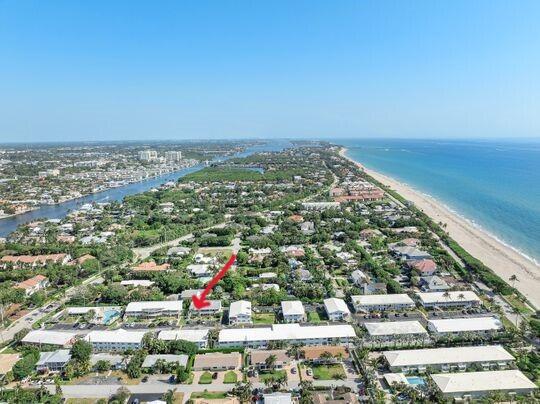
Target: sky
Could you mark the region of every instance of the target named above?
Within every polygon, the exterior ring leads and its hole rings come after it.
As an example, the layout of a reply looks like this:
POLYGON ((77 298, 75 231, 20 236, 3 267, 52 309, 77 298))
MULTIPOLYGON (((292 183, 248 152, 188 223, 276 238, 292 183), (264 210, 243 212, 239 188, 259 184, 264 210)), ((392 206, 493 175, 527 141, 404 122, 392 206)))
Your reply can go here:
POLYGON ((505 138, 540 137, 540 0, 413 1, 316 1, 247 1, 237 0, 199 1, 0 0, 0 142, 187 139, 388 137, 465 138, 505 138))

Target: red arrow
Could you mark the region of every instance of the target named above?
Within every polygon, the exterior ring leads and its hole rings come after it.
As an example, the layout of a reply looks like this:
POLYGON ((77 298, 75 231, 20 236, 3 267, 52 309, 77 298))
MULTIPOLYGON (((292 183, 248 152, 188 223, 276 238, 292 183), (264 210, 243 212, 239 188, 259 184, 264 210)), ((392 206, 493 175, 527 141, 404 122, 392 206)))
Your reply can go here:
POLYGON ((197 310, 210 306, 210 302, 206 300, 206 296, 210 293, 212 289, 226 273, 230 268, 236 259, 236 255, 234 252, 229 259, 222 268, 211 280, 200 295, 192 295, 192 301, 194 305, 197 310))

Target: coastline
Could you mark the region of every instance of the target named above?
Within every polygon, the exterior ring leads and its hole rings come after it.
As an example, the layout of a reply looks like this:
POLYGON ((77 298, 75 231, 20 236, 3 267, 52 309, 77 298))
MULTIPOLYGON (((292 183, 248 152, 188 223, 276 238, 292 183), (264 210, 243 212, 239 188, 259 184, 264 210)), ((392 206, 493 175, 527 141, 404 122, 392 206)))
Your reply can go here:
POLYGON ((411 187, 392 178, 367 168, 346 155, 347 149, 343 147, 339 150, 340 155, 364 170, 367 174, 389 187, 414 204, 437 223, 441 222, 447 225, 446 230, 454 240, 473 256, 481 261, 500 277, 507 282, 512 275, 516 275, 518 279, 514 287, 521 292, 536 307, 540 307, 540 266, 520 253, 512 247, 504 243, 482 229, 476 226, 432 197, 415 190, 411 187))

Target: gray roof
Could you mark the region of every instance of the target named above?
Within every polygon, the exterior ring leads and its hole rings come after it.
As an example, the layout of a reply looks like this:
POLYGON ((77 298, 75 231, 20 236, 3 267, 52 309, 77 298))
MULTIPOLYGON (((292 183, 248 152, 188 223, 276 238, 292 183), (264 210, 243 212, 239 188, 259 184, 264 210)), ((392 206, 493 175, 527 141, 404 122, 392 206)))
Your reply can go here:
POLYGON ((147 355, 142 365, 142 368, 147 368, 151 367, 159 360, 163 360, 168 363, 178 362, 179 365, 183 366, 187 366, 188 359, 189 359, 187 355, 182 355, 158 354, 156 355, 147 355))
POLYGON ((36 366, 40 366, 45 365, 49 363, 67 363, 71 358, 70 351, 66 349, 61 349, 63 350, 58 350, 50 352, 44 352, 40 353, 40 358, 36 364, 36 366))

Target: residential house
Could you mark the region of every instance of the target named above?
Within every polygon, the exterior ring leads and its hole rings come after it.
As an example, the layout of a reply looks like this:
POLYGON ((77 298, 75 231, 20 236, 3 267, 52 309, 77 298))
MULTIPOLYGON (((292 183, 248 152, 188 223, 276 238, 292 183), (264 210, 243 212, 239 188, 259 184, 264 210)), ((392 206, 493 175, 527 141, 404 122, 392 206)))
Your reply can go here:
POLYGON ((231 370, 239 370, 242 366, 242 355, 237 352, 226 353, 214 352, 215 353, 199 354, 196 355, 192 369, 196 371, 201 371, 208 370, 212 371, 231 370))
POLYGON ((48 278, 42 275, 37 275, 17 284, 14 288, 23 289, 26 296, 30 296, 35 293, 46 288, 49 284, 48 278))
POLYGON ((281 304, 282 313, 285 323, 296 323, 305 322, 307 318, 306 319, 306 314, 303 305, 301 301, 297 300, 298 301, 282 301, 281 304))
POLYGON ((291 360, 287 354, 287 350, 283 349, 279 350, 249 350, 248 353, 249 357, 250 365, 261 371, 275 369, 281 369, 289 364, 291 360), (273 366, 268 366, 268 358, 274 356, 273 366))
POLYGON ((251 302, 247 301, 235 301, 230 304, 229 313, 229 324, 233 325, 234 324, 247 324, 252 323, 252 311, 251 302))
POLYGON ((39 372, 62 372, 71 358, 70 351, 65 349, 58 350, 49 352, 41 352, 40 357, 36 365, 36 370, 39 372))

